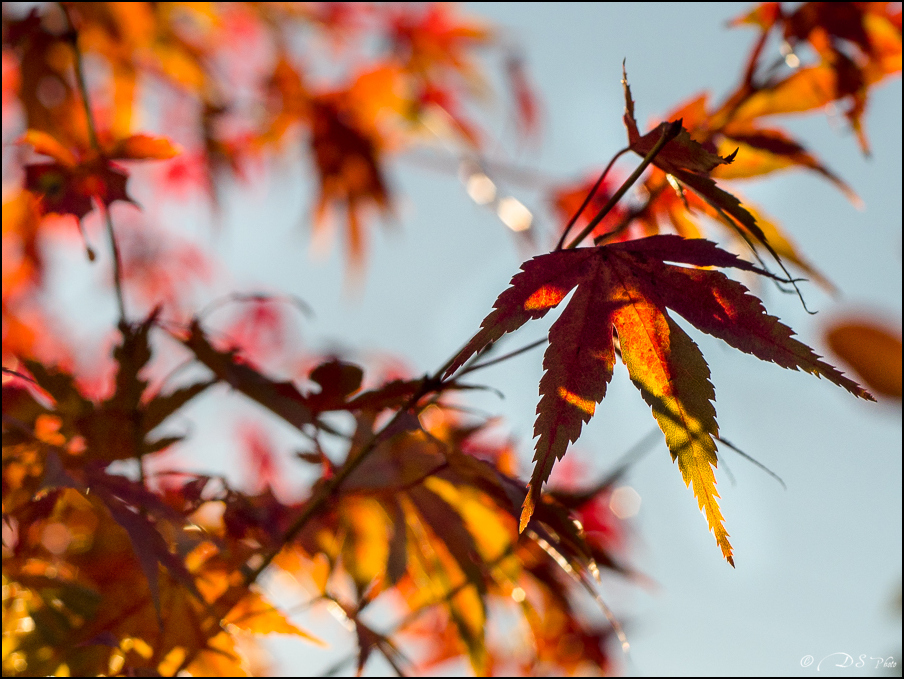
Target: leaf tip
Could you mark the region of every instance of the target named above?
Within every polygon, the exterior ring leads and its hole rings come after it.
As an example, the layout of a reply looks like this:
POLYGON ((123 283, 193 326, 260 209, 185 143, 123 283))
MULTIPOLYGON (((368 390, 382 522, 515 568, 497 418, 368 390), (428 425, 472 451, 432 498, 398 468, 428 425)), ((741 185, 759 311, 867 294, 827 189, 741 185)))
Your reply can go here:
POLYGON ((528 488, 528 492, 523 503, 522 508, 519 525, 519 534, 524 532, 528 525, 534 512, 535 506, 535 501, 534 497, 535 491, 533 484, 530 484, 528 488))

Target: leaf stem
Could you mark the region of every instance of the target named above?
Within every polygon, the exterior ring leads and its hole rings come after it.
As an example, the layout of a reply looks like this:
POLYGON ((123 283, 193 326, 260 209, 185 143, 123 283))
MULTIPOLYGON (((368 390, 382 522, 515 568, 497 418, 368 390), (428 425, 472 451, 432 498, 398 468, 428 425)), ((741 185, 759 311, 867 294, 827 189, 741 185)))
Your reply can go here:
POLYGON ((600 245, 607 240, 611 239, 623 232, 632 222, 645 212, 662 192, 665 187, 664 183, 651 191, 643 204, 631 210, 614 228, 594 238, 594 245, 600 245))
POLYGON ((608 173, 618 158, 625 153, 630 150, 630 146, 625 148, 616 153, 599 177, 579 208, 572 217, 564 229, 555 249, 557 251, 562 249, 567 236, 571 229, 590 202, 592 198, 598 190, 608 173))
POLYGON ((682 128, 682 122, 680 119, 671 123, 664 129, 660 138, 644 158, 642 162, 613 195, 608 202, 572 242, 567 245, 565 249, 573 249, 583 241, 612 209, 652 162, 665 145, 679 134, 682 128))
MULTIPOLYGON (((84 107, 89 141, 91 147, 97 154, 102 156, 103 152, 100 145, 96 125, 91 108, 84 70, 83 56, 79 47, 77 30, 65 3, 58 3, 69 24, 72 34, 71 42, 75 57, 75 71, 78 87, 84 107)), ((113 261, 113 273, 115 293, 120 323, 125 325, 127 322, 122 285, 122 271, 120 254, 109 209, 102 201, 95 198, 98 205, 104 215, 105 225, 110 244, 113 261)))
POLYGON ((58 3, 69 24, 72 34, 72 46, 75 57, 75 68, 76 78, 85 111, 86 117, 89 140, 91 147, 100 152, 100 147, 95 124, 90 106, 84 72, 83 58, 78 45, 78 34, 74 24, 65 4, 66 3, 58 3))
POLYGON ((496 364, 514 357, 530 350, 547 342, 549 338, 543 338, 530 344, 491 360, 466 367, 459 373, 459 377, 474 371, 496 364))
POLYGON ((121 323, 126 324, 127 320, 122 283, 122 270, 120 253, 114 231, 111 214, 108 207, 104 205, 100 200, 98 204, 103 213, 105 218, 105 225, 110 245, 113 262, 113 278, 116 301, 121 323))

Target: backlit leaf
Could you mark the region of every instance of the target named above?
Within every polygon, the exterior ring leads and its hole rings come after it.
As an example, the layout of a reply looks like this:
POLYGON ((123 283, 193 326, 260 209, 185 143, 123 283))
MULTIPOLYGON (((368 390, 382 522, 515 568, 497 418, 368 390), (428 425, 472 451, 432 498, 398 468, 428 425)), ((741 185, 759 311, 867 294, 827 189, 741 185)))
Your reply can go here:
POLYGON ((333 210, 337 205, 344 208, 347 226, 347 242, 351 266, 358 267, 362 264, 366 246, 363 219, 367 212, 375 208, 384 213, 390 210, 390 199, 380 159, 380 144, 374 131, 367 130, 356 124, 349 106, 339 94, 334 97, 323 97, 313 101, 311 110, 312 122, 311 146, 320 181, 320 195, 315 210, 315 229, 323 234, 326 230, 333 210))
POLYGON ((816 172, 833 183, 854 204, 859 206, 862 202, 850 186, 826 167, 800 144, 779 129, 753 128, 746 129, 740 124, 724 132, 723 148, 739 148, 739 155, 732 164, 718 167, 712 172, 716 178, 725 179, 754 177, 793 166, 800 166, 816 172))
MULTIPOLYGON (((736 153, 723 157, 711 152, 697 142, 693 140, 687 130, 682 128, 678 136, 670 141, 655 158, 653 163, 667 173, 674 174, 676 170, 687 170, 700 173, 708 173, 718 166, 732 163, 736 153)), ((631 149, 640 156, 646 156, 658 141, 670 123, 664 122, 645 135, 641 136, 634 116, 634 103, 623 65, 623 85, 625 100, 624 122, 626 126, 631 149)))
POLYGON ((746 16, 735 20, 733 24, 746 23, 758 26, 765 36, 774 29, 780 30, 784 43, 793 49, 803 41, 818 55, 819 63, 801 68, 784 79, 778 78, 756 88, 732 115, 737 119, 750 119, 761 116, 820 108, 833 101, 844 100, 850 103, 845 113, 865 155, 869 153, 869 145, 862 121, 871 87, 891 74, 901 72, 901 41, 900 8, 891 3, 805 2, 788 12, 777 3, 766 3, 746 16))
POLYGON ((577 438, 604 396, 614 362, 613 329, 617 334, 628 373, 651 408, 687 485, 691 487, 728 562, 734 563, 718 505, 713 470, 717 463, 715 439, 718 435, 709 370, 697 346, 667 314, 670 308, 697 327, 741 350, 787 368, 800 369, 825 378, 860 397, 872 400, 872 396, 791 336, 794 332, 766 313, 760 302, 743 287, 718 271, 690 268, 667 263, 736 268, 764 275, 769 274, 704 240, 687 240, 677 236, 656 236, 602 247, 558 251, 529 260, 497 300, 478 333, 454 359, 446 373, 448 377, 473 355, 506 333, 549 311, 577 287, 564 312, 550 329, 535 430, 537 440, 534 471, 519 524, 523 532, 535 510, 540 491, 555 462, 577 438))
MULTIPOLYGON (((737 153, 737 149, 727 156, 723 157, 709 151, 704 146, 693 140, 683 127, 678 137, 668 143, 653 161, 654 165, 689 187, 726 219, 736 228, 746 230, 775 255, 764 234, 749 211, 744 208, 736 197, 717 186, 708 174, 719 166, 732 164, 737 153)), ((663 123, 646 135, 640 137, 634 117, 634 103, 623 67, 623 85, 626 105, 624 118, 632 150, 642 156, 647 154, 659 139, 668 123, 663 123)))
POLYGON ((326 645, 323 641, 299 628, 288 620, 285 615, 271 604, 259 593, 252 591, 233 608, 232 608, 224 620, 224 625, 234 625, 240 629, 257 634, 267 634, 271 633, 295 635, 303 638, 320 646, 326 645))

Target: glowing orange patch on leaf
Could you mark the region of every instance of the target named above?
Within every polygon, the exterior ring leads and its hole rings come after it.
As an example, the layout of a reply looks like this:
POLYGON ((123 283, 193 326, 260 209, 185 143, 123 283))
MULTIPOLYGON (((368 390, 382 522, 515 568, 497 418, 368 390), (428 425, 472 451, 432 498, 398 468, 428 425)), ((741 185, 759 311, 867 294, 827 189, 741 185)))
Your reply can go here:
POLYGON ((563 387, 559 387, 558 394, 562 399, 575 406, 587 413, 593 415, 595 411, 595 401, 583 398, 574 393, 569 391, 563 387))
POLYGON ((528 310, 547 309, 555 306, 567 295, 568 290, 552 285, 544 285, 533 293, 524 303, 524 309, 528 310))

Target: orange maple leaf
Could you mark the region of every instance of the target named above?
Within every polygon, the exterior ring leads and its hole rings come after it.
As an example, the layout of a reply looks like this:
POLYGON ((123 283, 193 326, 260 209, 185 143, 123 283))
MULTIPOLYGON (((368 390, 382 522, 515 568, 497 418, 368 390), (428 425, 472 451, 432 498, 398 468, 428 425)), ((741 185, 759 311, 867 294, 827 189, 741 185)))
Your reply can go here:
POLYGON ((745 178, 758 176, 789 167, 796 166, 814 171, 831 182, 854 204, 859 206, 863 203, 852 188, 814 156, 803 146, 780 129, 756 127, 748 123, 731 124, 722 131, 723 141, 720 146, 733 146, 742 150, 737 161, 731 165, 717 168, 712 172, 714 176, 721 179, 745 178))
POLYGON ((764 3, 748 14, 733 20, 732 25, 751 24, 759 27, 765 36, 775 28, 781 32, 788 58, 799 60, 791 51, 797 45, 804 42, 819 55, 821 63, 800 69, 786 78, 768 83, 747 100, 736 113, 740 119, 817 108, 837 100, 847 100, 850 106, 843 112, 857 136, 863 154, 869 154, 869 144, 862 122, 868 100, 869 88, 890 75, 901 71, 901 30, 900 7, 897 3, 809 2, 796 7, 793 12, 785 13, 779 3, 764 3))
POLYGON ((717 271, 675 266, 666 261, 696 266, 732 267, 765 275, 771 275, 705 240, 657 236, 600 247, 557 251, 529 260, 498 299, 478 332, 453 361, 445 374, 449 376, 474 354, 530 320, 542 317, 577 287, 567 307, 549 331, 550 344, 545 355, 534 434, 537 438, 535 464, 519 527, 524 531, 533 513, 542 486, 557 459, 561 459, 605 395, 615 361, 614 330, 618 338, 622 360, 665 435, 673 460, 677 459, 685 483, 691 487, 726 558, 733 565, 732 552, 717 501, 713 469, 717 464, 715 437, 719 434, 713 404, 715 396, 706 362, 696 344, 670 317, 667 308, 676 312, 699 329, 761 359, 822 376, 859 397, 874 401, 870 394, 793 337, 793 331, 765 311, 760 301, 743 286, 717 271))
POLYGON ((430 3, 426 7, 408 6, 397 6, 389 12, 388 21, 395 54, 405 63, 407 70, 423 73, 439 68, 451 68, 466 76, 473 76, 475 71, 467 54, 468 49, 489 42, 492 33, 480 23, 459 18, 453 6, 441 3, 430 3))

